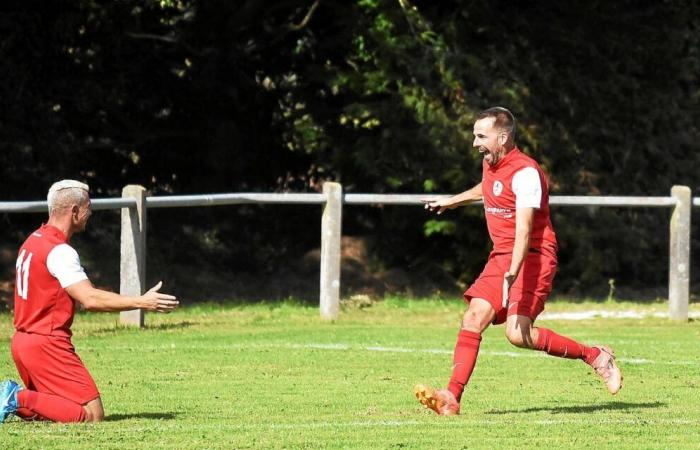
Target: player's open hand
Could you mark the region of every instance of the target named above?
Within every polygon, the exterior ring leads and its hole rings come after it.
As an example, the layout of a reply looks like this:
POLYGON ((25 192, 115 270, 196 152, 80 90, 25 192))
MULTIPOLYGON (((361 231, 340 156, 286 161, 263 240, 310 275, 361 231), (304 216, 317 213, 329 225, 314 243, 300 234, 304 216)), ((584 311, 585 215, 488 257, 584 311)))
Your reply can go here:
POLYGON ((509 271, 504 273, 502 292, 502 305, 505 309, 509 303, 509 292, 512 285, 514 284, 516 276, 509 271))
POLYGON ((447 209, 452 209, 456 207, 450 200, 449 198, 441 197, 436 198, 425 198, 420 200, 424 205, 425 209, 432 211, 437 211, 438 215, 447 209))
POLYGON ((159 292, 162 286, 162 281, 160 281, 143 295, 141 299, 142 303, 141 309, 160 312, 167 313, 176 308, 179 304, 175 296, 159 292))

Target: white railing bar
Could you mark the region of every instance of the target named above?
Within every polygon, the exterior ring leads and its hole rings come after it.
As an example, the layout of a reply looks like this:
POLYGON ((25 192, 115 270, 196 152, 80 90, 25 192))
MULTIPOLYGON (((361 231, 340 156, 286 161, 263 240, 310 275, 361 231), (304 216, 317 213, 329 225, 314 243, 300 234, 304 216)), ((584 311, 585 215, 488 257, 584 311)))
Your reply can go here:
POLYGON ((696 197, 694 198, 693 199, 693 206, 700 206, 700 197, 696 197))
POLYGON ((446 198, 451 195, 439 194, 370 194, 366 193, 350 194, 349 193, 344 195, 343 202, 345 204, 383 204, 406 205, 417 205, 422 204, 421 200, 428 198, 446 198))
MULTIPOLYGON (((324 194, 306 193, 231 193, 221 194, 147 197, 146 201, 147 207, 153 208, 207 206, 257 203, 264 204, 325 204, 324 194)), ((595 196, 552 196, 549 204, 565 206, 609 206, 632 207, 674 207, 677 201, 672 197, 595 196)), ((342 203, 350 205, 390 204, 399 205, 420 205, 423 198, 445 198, 450 196, 445 194, 434 195, 426 194, 344 194, 342 203)), ((47 201, 14 201, 12 202, 0 202, 0 212, 15 213, 44 212, 47 210, 47 201)), ((92 210, 105 210, 136 207, 135 200, 127 198, 101 198, 92 200, 92 210)), ((700 196, 693 199, 693 206, 700 206, 700 196)))
POLYGON ((550 204, 568 206, 609 206, 632 207, 675 207, 678 201, 673 197, 652 197, 618 196, 550 196, 550 204))
POLYGON ((306 193, 232 193, 228 194, 193 195, 173 196, 164 196, 146 197, 146 208, 188 207, 195 206, 209 206, 241 204, 324 204, 326 200, 324 194, 306 193))
MULTIPOLYGON (((552 196, 549 203, 553 205, 604 206, 612 206, 635 207, 641 206, 648 207, 670 207, 675 206, 677 202, 675 198, 671 197, 644 197, 622 196, 552 196)), ((344 204, 384 204, 407 205, 416 205, 421 204, 421 200, 427 198, 446 198, 450 195, 438 194, 440 195, 420 194, 344 194, 344 204)), ((477 202, 474 204, 480 204, 483 202, 477 202)))
MULTIPOLYGON (((10 202, 0 202, 0 213, 15 213, 48 212, 47 201, 14 201, 10 202)), ((136 207, 136 203, 133 199, 115 198, 100 198, 91 200, 91 206, 93 210, 111 210, 125 208, 132 208, 136 207)))

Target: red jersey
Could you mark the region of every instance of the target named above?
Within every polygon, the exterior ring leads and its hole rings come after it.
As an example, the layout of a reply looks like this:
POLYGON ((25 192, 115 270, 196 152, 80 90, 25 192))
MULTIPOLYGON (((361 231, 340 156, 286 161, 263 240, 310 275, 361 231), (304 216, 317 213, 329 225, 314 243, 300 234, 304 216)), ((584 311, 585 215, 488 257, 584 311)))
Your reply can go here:
POLYGON ((482 184, 482 191, 488 231, 494 245, 493 253, 512 253, 514 245, 516 225, 515 221, 516 195, 513 189, 513 176, 523 169, 530 167, 535 169, 538 173, 541 187, 541 199, 539 208, 535 209, 531 234, 530 247, 556 256, 557 242, 550 218, 548 184, 546 177, 536 161, 524 154, 516 147, 503 157, 494 167, 483 161, 482 184))
POLYGON ((72 333, 70 329, 73 319, 75 308, 74 301, 64 289, 68 279, 70 284, 87 278, 79 264, 77 254, 68 244, 65 236, 58 228, 48 225, 43 225, 31 234, 20 248, 16 266, 16 285, 14 303, 14 326, 17 331, 45 335, 70 337, 72 333), (77 270, 74 262, 70 257, 66 258, 66 254, 73 256, 77 263, 77 270), (64 275, 66 270, 72 271, 68 277, 64 275), (60 267, 60 271, 55 268, 50 269, 49 266, 60 267), (47 261, 51 255, 51 260, 47 265, 47 261))

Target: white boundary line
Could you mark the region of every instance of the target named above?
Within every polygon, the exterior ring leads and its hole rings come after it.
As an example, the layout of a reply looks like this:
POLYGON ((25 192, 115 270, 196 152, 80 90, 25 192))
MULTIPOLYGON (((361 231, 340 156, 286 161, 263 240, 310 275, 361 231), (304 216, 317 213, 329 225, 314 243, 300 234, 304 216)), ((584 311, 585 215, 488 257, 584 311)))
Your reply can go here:
MULTIPOLYGON (((300 349, 337 350, 350 350, 371 351, 397 353, 414 353, 453 354, 453 350, 441 349, 416 349, 396 347, 371 346, 365 347, 360 346, 354 347, 342 344, 289 344, 287 348, 300 349)), ((529 352, 525 350, 521 352, 509 351, 495 351, 481 350, 478 355, 495 356, 500 356, 516 358, 549 358, 549 356, 541 352, 529 352)), ((687 360, 685 361, 656 361, 640 358, 630 358, 618 357, 617 360, 628 364, 655 364, 678 365, 700 365, 700 361, 687 360)))
MULTIPOLYGON (((453 355, 453 349, 442 349, 434 348, 420 349, 400 347, 371 346, 355 345, 340 343, 324 343, 270 344, 236 344, 211 346, 203 344, 199 345, 188 344, 182 345, 171 343, 159 345, 139 345, 138 350, 142 351, 149 350, 153 351, 164 350, 211 350, 215 351, 277 349, 314 350, 401 353, 423 353, 443 355, 453 355)), ((700 360, 653 360, 642 358, 634 358, 618 357, 616 361, 634 365, 654 364, 679 366, 700 366, 700 360)), ((526 358, 552 358, 543 352, 529 350, 513 351, 501 351, 481 350, 478 355, 491 357, 526 358)), ((107 350, 134 350, 135 346, 108 346, 107 350)), ((93 349, 98 349, 88 345, 80 345, 78 350, 93 349)))
MULTIPOLYGON (((635 310, 621 311, 591 310, 590 311, 570 312, 545 312, 538 316, 538 320, 584 320, 600 318, 625 319, 639 319, 651 317, 658 318, 669 318, 668 312, 652 311, 633 311, 635 310)), ((688 313, 689 318, 700 318, 700 311, 692 311, 688 313)))

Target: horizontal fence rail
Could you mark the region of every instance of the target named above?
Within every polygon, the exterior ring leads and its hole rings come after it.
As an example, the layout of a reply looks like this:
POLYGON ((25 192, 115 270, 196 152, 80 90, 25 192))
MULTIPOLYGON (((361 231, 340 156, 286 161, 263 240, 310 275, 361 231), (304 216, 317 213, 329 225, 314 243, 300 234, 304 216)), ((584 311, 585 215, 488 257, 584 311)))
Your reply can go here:
MULTIPOLYGON (((322 193, 228 193, 197 195, 146 196, 144 187, 131 185, 124 188, 121 198, 99 198, 91 200, 92 210, 122 210, 122 240, 120 262, 120 291, 124 294, 137 295, 145 290, 146 245, 146 213, 148 209, 157 208, 219 206, 246 204, 312 204, 324 206, 321 230, 321 260, 320 311, 323 318, 333 320, 337 318, 339 311, 341 221, 343 205, 421 205, 426 198, 448 198, 446 194, 397 194, 343 193, 341 184, 327 182, 322 193)), ((634 207, 669 208, 673 210, 670 220, 669 303, 669 314, 673 319, 688 320, 689 285, 690 213, 693 206, 700 207, 700 197, 691 198, 689 188, 682 186, 674 186, 670 196, 645 197, 641 196, 550 196, 550 204, 558 206, 634 207)), ((47 213, 47 201, 12 201, 0 203, 0 213, 47 213)), ((122 312, 121 319, 123 323, 144 326, 143 311, 122 312)), ((477 206, 483 202, 473 202, 477 206)))
MULTIPOLYGON (((595 206, 638 207, 673 207, 677 205, 678 201, 675 197, 644 197, 622 196, 552 196, 550 199, 550 205, 571 206, 595 206)), ((447 198, 451 195, 438 194, 440 195, 420 194, 345 194, 343 203, 351 205, 364 204, 418 205, 423 203, 422 199, 431 198, 447 198)), ((483 204, 483 202, 479 201, 472 204, 483 204)), ((698 204, 700 207, 700 198, 698 204)))
MULTIPOLYGON (((0 202, 0 212, 9 213, 28 213, 37 212, 48 213, 48 207, 47 201, 14 201, 12 202, 0 202)), ((96 199, 91 199, 91 208, 94 210, 111 210, 125 208, 133 208, 137 206, 135 200, 128 198, 100 198, 96 199)))
MULTIPOLYGON (((326 198, 323 194, 303 193, 231 193, 229 194, 218 194, 171 196, 156 196, 146 197, 147 208, 193 207, 202 206, 220 206, 242 204, 325 204, 326 198)), ((550 204, 565 206, 606 206, 629 207, 671 207, 677 205, 677 200, 673 197, 582 196, 550 196, 550 204)), ((425 198, 449 198, 446 194, 359 194, 343 194, 343 204, 352 205, 372 205, 376 204, 397 205, 420 205, 425 198)), ((10 202, 0 202, 0 213, 22 213, 47 212, 47 201, 12 201, 10 202)), ((129 198, 97 198, 91 200, 92 210, 111 210, 136 207, 136 200, 129 198)), ((700 206, 700 196, 693 199, 693 206, 700 206)), ((475 201, 474 205, 483 204, 475 201)))
MULTIPOLYGON (((171 196, 156 196, 146 197, 146 207, 153 208, 189 207, 208 206, 220 206, 242 204, 325 204, 326 198, 323 194, 303 193, 232 193, 222 194, 171 196)), ((550 196, 550 205, 567 206, 646 207, 675 207, 679 201, 674 197, 593 196, 550 196)), ((342 203, 348 205, 423 205, 422 199, 431 198, 447 198, 451 195, 441 194, 359 194, 344 194, 342 203)), ((12 201, 8 202, 0 202, 0 213, 46 213, 48 205, 46 201, 12 201)), ((92 210, 112 210, 136 207, 136 200, 129 198, 91 198, 92 210)), ((694 197, 693 206, 700 207, 700 197, 694 197)), ((484 204, 480 201, 472 203, 476 205, 484 204)))
POLYGON ((151 208, 183 207, 206 206, 217 206, 241 204, 324 204, 327 198, 323 194, 305 193, 231 193, 229 194, 195 195, 173 196, 168 196, 146 197, 146 207, 151 208))

